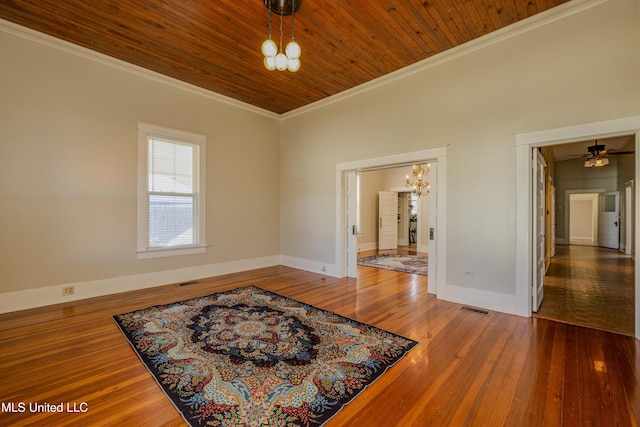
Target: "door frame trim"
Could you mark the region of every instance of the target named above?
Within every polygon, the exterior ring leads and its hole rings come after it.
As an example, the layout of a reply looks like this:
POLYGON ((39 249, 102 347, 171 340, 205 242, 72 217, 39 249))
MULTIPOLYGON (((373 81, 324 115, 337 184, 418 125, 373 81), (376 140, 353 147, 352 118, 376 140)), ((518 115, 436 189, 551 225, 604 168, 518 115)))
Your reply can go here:
MULTIPOLYGON (((635 134, 635 181, 640 180, 640 115, 567 127, 533 132, 515 134, 516 160, 516 314, 527 317, 531 317, 532 263, 532 223, 533 217, 532 206, 531 149, 539 147, 556 145, 595 138, 601 138, 631 134, 635 134)), ((634 257, 636 298, 635 305, 635 337, 640 340, 640 285, 639 281, 640 257, 634 257)), ((636 213, 640 207, 639 192, 639 186, 635 186, 635 199, 636 213)), ((636 228, 634 237, 636 245, 640 238, 640 227, 636 228)))
POLYGON ((435 207, 438 211, 436 234, 436 257, 435 274, 429 269, 429 279, 436 281, 436 296, 445 297, 446 281, 446 205, 447 147, 445 146, 416 151, 397 154, 336 164, 336 195, 335 240, 336 244, 335 251, 335 263, 337 267, 338 277, 345 277, 347 264, 347 241, 346 237, 347 221, 346 190, 346 172, 364 169, 382 167, 391 167, 416 163, 437 162, 437 187, 435 207))

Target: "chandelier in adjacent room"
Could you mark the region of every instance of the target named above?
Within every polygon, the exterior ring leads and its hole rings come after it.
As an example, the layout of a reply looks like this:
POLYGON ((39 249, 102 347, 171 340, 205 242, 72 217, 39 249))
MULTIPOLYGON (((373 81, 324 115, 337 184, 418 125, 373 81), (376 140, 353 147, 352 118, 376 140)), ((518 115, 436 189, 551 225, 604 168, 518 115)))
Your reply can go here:
POLYGON ((429 182, 425 179, 430 170, 430 166, 428 163, 426 166, 426 170, 420 165, 414 165, 412 169, 413 180, 410 179, 409 175, 406 176, 406 186, 411 188, 412 192, 420 196, 429 194, 430 186, 429 182))
POLYGON ((268 38, 262 44, 262 52, 264 56, 264 65, 269 70, 288 70, 292 72, 298 71, 300 67, 301 48, 295 40, 295 12, 299 9, 301 0, 263 0, 265 5, 269 9, 268 38), (283 16, 291 15, 291 40, 283 50, 283 16), (280 16, 280 42, 279 46, 272 40, 272 16, 274 12, 280 16))

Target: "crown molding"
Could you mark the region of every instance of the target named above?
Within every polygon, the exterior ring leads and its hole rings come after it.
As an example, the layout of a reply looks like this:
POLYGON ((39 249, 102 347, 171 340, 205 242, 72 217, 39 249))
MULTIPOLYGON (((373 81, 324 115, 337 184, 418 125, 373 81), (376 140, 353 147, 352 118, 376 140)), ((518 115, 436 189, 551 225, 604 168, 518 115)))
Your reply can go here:
POLYGON ((281 121, 298 116, 374 89, 455 59, 544 26, 607 2, 608 0, 573 0, 520 21, 411 65, 368 82, 297 109, 282 114, 278 114, 190 84, 94 51, 22 26, 0 18, 0 30, 7 33, 54 48, 146 78, 257 114, 281 121))
POLYGON ((280 115, 217 93, 144 68, 83 47, 5 20, 0 19, 0 31, 43 45, 56 49, 105 65, 182 90, 260 115, 274 119, 278 119, 280 115))
POLYGON ((280 115, 283 120, 295 117, 363 93, 423 71, 485 48, 576 14, 609 1, 610 0, 572 0, 568 2, 492 32, 486 35, 470 41, 378 78, 308 105, 280 115))

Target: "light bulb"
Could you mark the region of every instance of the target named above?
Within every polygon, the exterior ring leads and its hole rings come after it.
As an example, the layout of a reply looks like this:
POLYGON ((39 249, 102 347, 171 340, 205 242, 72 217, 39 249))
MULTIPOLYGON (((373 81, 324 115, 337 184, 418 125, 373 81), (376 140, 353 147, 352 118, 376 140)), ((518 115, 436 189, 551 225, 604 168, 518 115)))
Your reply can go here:
POLYGON ((277 47, 276 43, 272 40, 268 39, 263 42, 262 47, 262 49, 261 47, 262 52, 265 57, 275 57, 277 53, 277 47))
POLYGON ((288 70, 291 72, 295 72, 299 70, 300 68, 300 60, 296 58, 297 59, 291 59, 291 57, 288 61, 288 70))
POLYGON ((294 39, 287 44, 285 51, 286 55, 289 59, 296 59, 300 58, 301 54, 301 49, 297 42, 296 43, 294 39))
POLYGON ((275 57, 273 56, 269 57, 265 57, 264 59, 264 63, 265 67, 269 70, 275 70, 276 66, 275 65, 275 57))
POLYGON ((275 58, 275 66, 278 70, 283 71, 287 69, 288 61, 288 60, 285 54, 281 52, 281 53, 277 54, 275 58))

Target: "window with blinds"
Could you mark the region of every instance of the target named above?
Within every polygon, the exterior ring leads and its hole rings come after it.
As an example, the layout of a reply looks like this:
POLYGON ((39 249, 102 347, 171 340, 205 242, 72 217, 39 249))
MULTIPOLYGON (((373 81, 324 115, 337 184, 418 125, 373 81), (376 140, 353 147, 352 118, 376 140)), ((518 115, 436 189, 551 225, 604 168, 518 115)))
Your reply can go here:
POLYGON ((146 124, 139 124, 139 147, 140 153, 139 194, 139 208, 138 257, 151 257, 203 252, 206 245, 204 241, 204 208, 203 175, 204 171, 203 158, 205 138, 202 136, 146 124))

